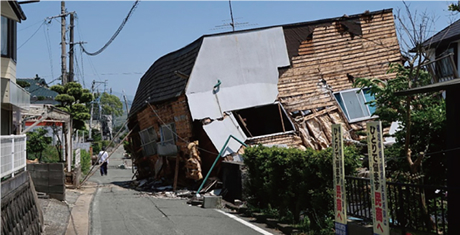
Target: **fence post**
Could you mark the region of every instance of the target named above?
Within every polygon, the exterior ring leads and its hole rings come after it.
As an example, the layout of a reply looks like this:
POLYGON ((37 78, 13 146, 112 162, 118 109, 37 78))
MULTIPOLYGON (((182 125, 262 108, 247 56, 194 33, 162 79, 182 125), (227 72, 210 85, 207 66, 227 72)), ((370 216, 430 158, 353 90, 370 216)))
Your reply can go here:
POLYGON ((27 137, 23 137, 22 146, 22 154, 23 152, 22 160, 23 158, 25 162, 23 163, 25 163, 24 167, 24 171, 27 171, 27 151, 26 146, 27 148, 27 142, 26 144, 27 137))
POLYGON ((15 140, 14 142, 14 137, 13 135, 11 139, 12 143, 12 146, 11 159, 12 173, 12 177, 14 177, 14 168, 15 170, 14 162, 15 158, 14 157, 15 153, 14 148, 15 142, 14 144, 15 140))

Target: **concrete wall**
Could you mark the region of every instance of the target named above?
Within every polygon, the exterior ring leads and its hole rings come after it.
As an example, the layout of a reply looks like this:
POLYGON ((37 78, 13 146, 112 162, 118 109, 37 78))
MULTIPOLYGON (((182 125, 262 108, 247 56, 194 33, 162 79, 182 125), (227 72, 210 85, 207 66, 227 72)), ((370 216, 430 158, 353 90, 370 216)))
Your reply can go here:
POLYGON ((33 181, 32 181, 28 171, 18 174, 13 178, 7 180, 1 184, 1 190, 2 194, 1 201, 1 230, 2 234, 41 234, 43 227, 44 219, 43 221, 43 216, 34 187, 33 181))
POLYGON ((30 173, 32 179, 34 183, 36 191, 46 193, 51 197, 63 201, 65 200, 65 182, 64 163, 50 163, 48 164, 28 164, 27 169, 30 173))

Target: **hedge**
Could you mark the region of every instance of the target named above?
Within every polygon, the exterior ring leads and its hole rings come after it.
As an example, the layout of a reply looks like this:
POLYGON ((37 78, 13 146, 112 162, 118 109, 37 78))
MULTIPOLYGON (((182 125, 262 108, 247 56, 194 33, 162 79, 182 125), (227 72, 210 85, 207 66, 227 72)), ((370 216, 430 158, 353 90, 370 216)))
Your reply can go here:
MULTIPOLYGON (((260 145, 246 148, 243 158, 248 172, 248 177, 245 183, 245 195, 250 205, 259 209, 272 208, 279 210, 279 216, 292 215, 294 224, 300 222, 301 214, 311 222, 311 229, 321 230, 328 218, 333 217, 333 177, 332 154, 331 148, 319 151, 311 149, 304 151, 298 149, 273 147, 265 147, 260 145)), ((358 150, 354 146, 345 147, 344 153, 345 157, 345 172, 349 174, 353 173, 360 163, 358 150)))

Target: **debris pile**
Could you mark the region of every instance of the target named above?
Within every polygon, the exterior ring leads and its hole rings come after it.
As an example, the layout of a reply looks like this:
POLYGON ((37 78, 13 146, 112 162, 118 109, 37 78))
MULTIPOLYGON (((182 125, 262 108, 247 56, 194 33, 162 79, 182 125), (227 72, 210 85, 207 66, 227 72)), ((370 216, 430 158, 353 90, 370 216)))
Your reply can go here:
POLYGON ((187 147, 189 151, 189 156, 186 162, 185 166, 186 170, 186 178, 192 179, 195 180, 200 180, 203 178, 201 168, 201 159, 199 155, 198 146, 198 141, 194 141, 194 142, 189 143, 187 147))

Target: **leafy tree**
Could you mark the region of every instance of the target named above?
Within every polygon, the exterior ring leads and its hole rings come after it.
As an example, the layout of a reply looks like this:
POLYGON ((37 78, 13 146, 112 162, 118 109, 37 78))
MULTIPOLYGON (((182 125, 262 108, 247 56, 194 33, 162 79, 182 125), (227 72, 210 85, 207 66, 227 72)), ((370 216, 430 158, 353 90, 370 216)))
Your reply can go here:
MULTIPOLYGON (((395 133, 396 143, 388 150, 393 154, 388 157, 390 169, 402 171, 409 171, 414 175, 421 173, 423 160, 429 161, 436 165, 435 169, 439 172, 433 172, 428 176, 431 183, 441 183, 445 174, 445 169, 440 168, 444 159, 438 157, 437 163, 434 163, 435 157, 428 158, 424 158, 426 151, 434 152, 440 150, 444 145, 445 122, 446 108, 445 101, 439 92, 435 93, 425 93, 413 95, 407 97, 394 95, 395 92, 407 90, 410 84, 420 86, 430 84, 431 80, 431 76, 424 70, 420 70, 416 81, 414 78, 416 70, 406 68, 399 64, 393 64, 388 72, 396 72, 396 78, 388 81, 382 81, 378 79, 372 79, 360 78, 356 80, 355 86, 370 88, 370 93, 374 95, 375 100, 368 103, 376 108, 375 114, 379 117, 378 119, 384 122, 392 122, 396 121, 400 122, 400 129, 395 133), (403 162, 400 156, 406 156, 403 162), (402 164, 405 160, 407 164, 402 164), (409 135, 406 134, 411 130, 409 135), (406 153, 406 146, 408 150, 406 153)), ((433 166, 427 164, 427 168, 422 170, 429 172, 433 170, 433 166)))
POLYGON ((397 156, 390 160, 390 166, 394 166, 399 170, 409 171, 413 175, 421 174, 422 161, 429 159, 433 161, 433 157, 424 158, 426 152, 433 152, 443 147, 443 134, 445 115, 445 103, 439 92, 435 93, 418 94, 406 96, 394 96, 395 92, 407 90, 416 87, 430 84, 432 76, 424 70, 423 65, 430 56, 426 46, 422 46, 427 39, 434 21, 426 12, 419 13, 410 9, 409 5, 404 2, 405 9, 396 11, 395 18, 399 23, 397 28, 402 50, 403 57, 405 61, 404 65, 396 64, 390 65, 389 73, 395 73, 396 78, 388 81, 383 81, 376 79, 363 78, 357 79, 354 85, 358 87, 369 87, 376 100, 370 103, 377 108, 375 113, 383 123, 401 122, 400 128, 395 135, 397 143, 387 150, 397 156), (408 164, 400 164, 405 162, 408 164))
MULTIPOLYGON (((430 56, 427 46, 423 44, 426 40, 434 19, 425 13, 420 14, 411 12, 408 5, 404 2, 406 17, 402 16, 399 11, 395 16, 400 25, 398 29, 400 41, 406 50, 401 51, 405 59, 405 67, 401 64, 392 64, 388 72, 396 74, 396 78, 388 81, 383 81, 376 79, 369 79, 363 78, 357 79, 354 85, 360 87, 369 87, 371 93, 375 96, 375 100, 370 104, 376 106, 375 114, 379 116, 379 119, 387 123, 397 121, 401 122, 400 129, 395 133, 396 143, 386 150, 387 160, 387 167, 398 172, 391 176, 399 180, 407 180, 417 184, 425 184, 427 180, 431 184, 445 184, 446 166, 442 163, 445 161, 443 155, 434 155, 426 157, 427 153, 441 150, 444 146, 444 140, 443 136, 445 132, 446 104, 440 92, 418 94, 403 96, 395 96, 395 92, 407 90, 416 87, 431 84, 431 75, 424 70, 423 65, 430 56)), ((428 229, 433 228, 434 222, 430 216, 427 209, 425 193, 424 189, 418 189, 416 193, 421 209, 420 219, 428 229)))
POLYGON ((101 98, 102 114, 109 115, 113 115, 117 117, 123 115, 123 105, 119 98, 106 92, 103 92, 101 98))
POLYGON ((42 128, 38 128, 30 132, 27 133, 27 144, 26 149, 28 154, 33 153, 36 158, 38 154, 39 161, 42 161, 43 151, 50 145, 52 141, 51 137, 47 137, 46 135, 48 132, 46 129, 42 128))
POLYGON ((453 3, 448 6, 448 9, 449 11, 460 12, 460 8, 459 5, 460 1, 459 3, 453 3))
POLYGON ((69 112, 73 120, 73 126, 75 129, 84 130, 85 128, 85 121, 90 119, 90 114, 86 104, 93 100, 93 96, 88 89, 83 89, 80 83, 74 82, 70 82, 63 86, 61 85, 53 85, 50 89, 60 94, 56 96, 55 100, 61 102, 61 104, 57 106, 65 111, 69 112))
MULTIPOLYGON (((106 92, 102 92, 104 93, 96 93, 95 96, 95 100, 99 100, 101 108, 101 115, 113 115, 116 117, 123 115, 123 105, 119 98, 106 92)), ((92 115, 97 119, 100 119, 99 114, 100 113, 96 112, 92 115)))

